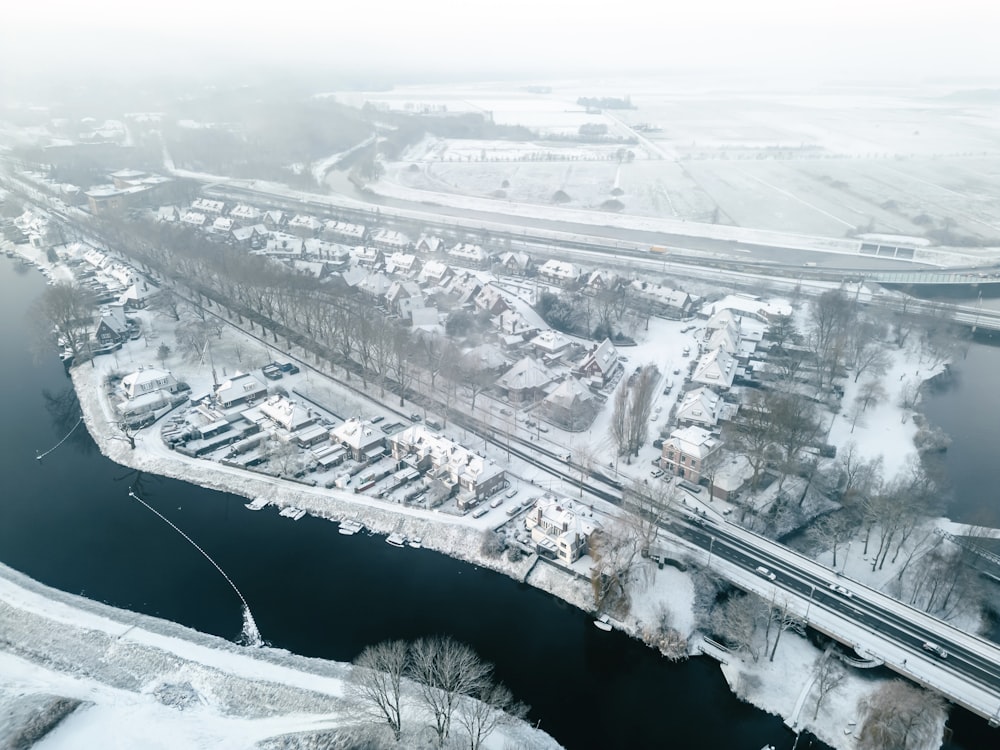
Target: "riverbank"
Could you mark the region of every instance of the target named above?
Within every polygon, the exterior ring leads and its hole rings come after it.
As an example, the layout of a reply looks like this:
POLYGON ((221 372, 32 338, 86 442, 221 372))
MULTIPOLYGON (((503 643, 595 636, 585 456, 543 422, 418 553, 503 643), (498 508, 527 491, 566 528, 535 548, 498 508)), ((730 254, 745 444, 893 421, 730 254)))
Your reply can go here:
MULTIPOLYGON (((273 648, 248 648, 160 619, 123 610, 47 587, 0 563, 0 631, 4 645, 0 653, 0 746, 23 747, 42 741, 46 750, 106 746, 112 736, 117 747, 172 748, 299 748, 318 741, 332 742, 363 730, 345 696, 345 682, 350 676, 351 665, 300 656, 273 648)), ((496 748, 510 746, 548 749, 561 747, 551 736, 520 721, 500 728, 487 746, 496 748)))

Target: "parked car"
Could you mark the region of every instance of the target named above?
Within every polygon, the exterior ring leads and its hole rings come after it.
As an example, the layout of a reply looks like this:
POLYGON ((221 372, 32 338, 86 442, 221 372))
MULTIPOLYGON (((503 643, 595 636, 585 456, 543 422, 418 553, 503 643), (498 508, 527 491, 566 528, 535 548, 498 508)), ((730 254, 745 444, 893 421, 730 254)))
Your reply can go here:
POLYGON ((651 471, 651 475, 654 479, 662 477, 665 473, 663 469, 655 469, 651 471))
POLYGON ((383 421, 385 417, 380 415, 374 417, 370 419, 371 424, 377 424, 383 421))
POLYGON ((288 362, 281 363, 276 363, 280 370, 287 373, 291 374, 295 374, 300 372, 300 370, 295 364, 288 362))
POLYGON ((507 416, 512 415, 512 411, 506 408, 502 408, 499 410, 501 414, 507 416))
POLYGON ((410 421, 415 422, 420 422, 421 420, 421 415, 417 413, 411 413, 409 416, 410 421))

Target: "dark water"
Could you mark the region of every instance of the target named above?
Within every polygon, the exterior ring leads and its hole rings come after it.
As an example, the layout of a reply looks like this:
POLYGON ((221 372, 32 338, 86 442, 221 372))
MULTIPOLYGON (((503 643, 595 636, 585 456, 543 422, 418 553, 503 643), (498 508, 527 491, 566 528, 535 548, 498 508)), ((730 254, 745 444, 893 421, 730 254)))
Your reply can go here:
POLYGON ((954 497, 948 509, 950 518, 961 522, 1000 526, 1000 417, 1000 334, 979 336, 964 358, 958 359, 950 368, 950 377, 942 379, 926 392, 924 402, 924 410, 931 423, 940 427, 952 438, 952 443, 942 458, 954 497))
MULTIPOLYGON (((703 658, 671 666, 652 651, 617 633, 603 633, 582 613, 530 587, 425 550, 395 549, 376 537, 338 535, 334 525, 308 517, 293 523, 270 509, 255 513, 242 508, 246 499, 124 469, 101 457, 82 425, 64 445, 39 463, 34 456, 61 440, 77 419, 69 381, 51 352, 35 362, 29 352, 25 311, 44 287, 39 276, 0 257, 0 332, 5 350, 0 361, 2 499, 0 503, 0 560, 49 585, 235 640, 242 626, 240 602, 221 576, 178 535, 127 495, 129 486, 188 533, 226 570, 249 602, 261 632, 272 645, 307 655, 350 661, 365 645, 384 639, 449 634, 472 645, 484 658, 496 663, 499 677, 533 708, 529 716, 568 748, 710 748, 756 750, 767 743, 788 750, 794 738, 779 720, 735 700, 714 663, 703 658)), ((993 747, 997 736, 974 718, 960 713, 951 720, 961 735, 955 750, 993 747)))

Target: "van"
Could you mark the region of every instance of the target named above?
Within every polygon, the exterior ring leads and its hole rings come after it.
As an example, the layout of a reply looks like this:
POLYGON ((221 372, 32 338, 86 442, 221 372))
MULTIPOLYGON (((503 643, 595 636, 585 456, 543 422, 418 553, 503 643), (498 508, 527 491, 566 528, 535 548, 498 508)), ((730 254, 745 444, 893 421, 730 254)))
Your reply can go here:
POLYGON ((681 480, 677 482, 677 486, 693 494, 700 494, 701 491, 701 487, 690 482, 686 480, 681 480))
POLYGON ((479 508, 472 513, 472 518, 480 518, 489 512, 489 508, 484 506, 484 507, 479 508))
POLYGON ((489 503, 490 508, 496 508, 501 505, 503 501, 503 497, 498 497, 491 500, 490 505, 489 503))

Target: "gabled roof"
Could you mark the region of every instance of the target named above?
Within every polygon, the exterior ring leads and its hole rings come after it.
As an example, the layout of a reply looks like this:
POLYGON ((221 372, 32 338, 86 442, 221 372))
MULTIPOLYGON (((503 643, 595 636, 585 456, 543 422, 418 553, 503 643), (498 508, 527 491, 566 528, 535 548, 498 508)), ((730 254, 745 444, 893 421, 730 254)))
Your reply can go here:
POLYGON ((547 369, 541 365, 533 357, 525 357, 519 361, 498 380, 498 385, 505 389, 515 391, 543 388, 552 381, 552 377, 547 369))
POLYGON ((591 369, 592 365, 597 367, 604 377, 616 366, 619 360, 619 356, 617 350, 612 343, 607 337, 602 343, 584 357, 580 364, 578 369, 582 371, 591 369))
POLYGON ((688 426, 673 431, 664 445, 673 447, 682 453, 702 460, 721 446, 721 441, 703 428, 695 426, 688 426))
POLYGON ((718 422, 721 412, 723 403, 721 397, 709 388, 703 387, 687 392, 677 408, 676 417, 678 422, 693 422, 713 426, 718 422))
POLYGON ((736 359, 722 349, 715 349, 702 356, 697 365, 691 381, 725 390, 731 387, 736 373, 736 359))
POLYGON ((592 400, 593 396, 588 388, 584 386, 576 379, 572 377, 567 377, 557 388, 544 399, 544 401, 554 406, 566 409, 570 409, 575 405, 592 400))
POLYGON ((571 342, 565 335, 555 330, 550 329, 542 331, 533 338, 530 344, 549 353, 556 353, 568 347, 571 342))

